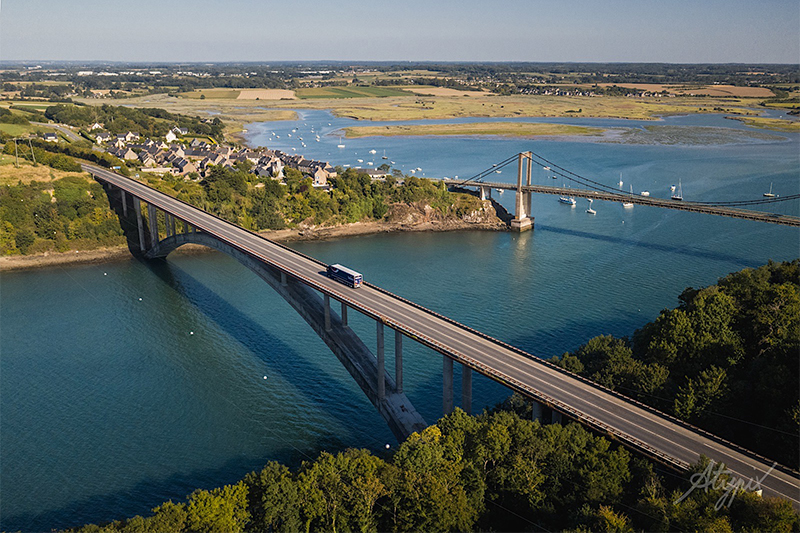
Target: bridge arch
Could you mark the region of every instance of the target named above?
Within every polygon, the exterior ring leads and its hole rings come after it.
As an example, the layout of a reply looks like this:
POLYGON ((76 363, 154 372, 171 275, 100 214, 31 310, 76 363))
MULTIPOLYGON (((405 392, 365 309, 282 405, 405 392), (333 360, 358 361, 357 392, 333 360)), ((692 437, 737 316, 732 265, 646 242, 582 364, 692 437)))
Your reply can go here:
MULTIPOLYGON (((340 361, 384 419, 398 441, 404 441, 411 433, 423 430, 428 425, 392 377, 381 367, 384 379, 380 381, 378 360, 360 338, 347 324, 346 306, 342 303, 342 314, 331 311, 328 297, 323 298, 313 289, 246 253, 221 241, 210 234, 199 231, 190 232, 170 235, 160 240, 142 254, 144 258, 150 260, 166 258, 170 253, 186 244, 201 245, 231 256, 269 284, 311 327, 340 361)), ((382 344, 383 324, 378 323, 379 346, 382 344)))

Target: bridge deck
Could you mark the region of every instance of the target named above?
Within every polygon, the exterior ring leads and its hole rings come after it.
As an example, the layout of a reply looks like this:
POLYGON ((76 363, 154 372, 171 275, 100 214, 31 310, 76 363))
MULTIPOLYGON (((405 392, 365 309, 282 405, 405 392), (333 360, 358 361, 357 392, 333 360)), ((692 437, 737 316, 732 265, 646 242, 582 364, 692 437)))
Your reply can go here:
MULTIPOLYGON (((800 218, 792 216, 728 207, 714 206, 685 201, 659 198, 650 196, 632 195, 591 190, 540 185, 523 185, 521 189, 525 192, 584 198, 605 201, 620 202, 624 201, 640 205, 702 213, 791 226, 800 227, 800 218)), ((457 180, 442 180, 447 186, 470 187, 485 187, 504 190, 517 190, 516 184, 488 182, 465 182, 457 180)))
MULTIPOLYGON (((326 277, 324 264, 250 232, 130 179, 92 165, 83 166, 97 178, 112 184, 292 276, 313 288, 338 300, 428 346, 528 396, 543 402, 576 419, 664 463, 683 470, 702 454, 724 464, 745 480, 764 477, 772 462, 597 385, 581 377, 564 371, 549 363, 369 284, 359 289, 350 289, 326 277)), ((779 466, 762 481, 765 493, 789 499, 796 508, 800 508, 800 474, 779 466)))

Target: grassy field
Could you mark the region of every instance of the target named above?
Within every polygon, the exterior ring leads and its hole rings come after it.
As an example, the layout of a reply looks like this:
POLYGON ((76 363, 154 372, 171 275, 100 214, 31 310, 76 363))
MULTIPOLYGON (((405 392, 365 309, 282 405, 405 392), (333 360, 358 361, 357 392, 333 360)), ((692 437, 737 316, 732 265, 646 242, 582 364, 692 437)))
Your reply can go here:
POLYGON ((796 121, 790 121, 781 119, 777 119, 758 117, 729 117, 740 121, 752 127, 777 131, 790 132, 800 132, 800 122, 796 121))
POLYGON ((2 132, 15 137, 20 136, 24 136, 44 131, 53 131, 53 129, 44 126, 32 125, 28 125, 8 124, 0 123, 0 132, 2 132))
POLYGON ((0 186, 12 185, 17 184, 21 181, 24 185, 33 181, 48 182, 67 176, 82 176, 88 181, 91 179, 87 173, 75 173, 58 170, 42 165, 35 166, 30 162, 21 158, 19 160, 20 167, 16 169, 15 162, 15 156, 1 153, 0 158, 0 186))
POLYGON ((237 89, 201 89, 199 90, 195 90, 190 92, 178 93, 178 96, 191 99, 202 99, 203 95, 207 99, 235 100, 240 96, 241 91, 237 89))
MULTIPOLYGON (((369 121, 401 121, 425 119, 445 119, 457 117, 572 117, 623 118, 643 120, 656 119, 660 116, 700 113, 753 114, 751 108, 760 103, 758 99, 744 99, 703 97, 649 98, 530 96, 525 95, 499 96, 486 93, 472 93, 468 96, 421 96, 403 92, 403 96, 374 97, 376 91, 399 90, 395 88, 377 87, 373 88, 347 87, 348 91, 366 89, 373 97, 330 97, 331 87, 314 91, 326 90, 329 97, 323 97, 319 91, 315 96, 290 101, 282 100, 263 100, 177 98, 162 94, 126 99, 124 104, 139 107, 159 107, 175 113, 204 116, 213 113, 228 124, 227 134, 237 133, 249 122, 297 119, 297 114, 291 109, 329 109, 334 115, 369 121)), ((79 99, 85 103, 98 106, 103 103, 93 99, 79 99)), ((763 127, 768 124, 756 121, 753 126, 763 127)))
POLYGON ((299 99, 331 99, 354 98, 368 98, 398 96, 408 96, 407 92, 401 89, 392 87, 371 87, 349 86, 347 87, 331 87, 309 88, 297 89, 296 94, 299 99))
POLYGON ((545 136, 578 135, 601 135, 604 130, 599 128, 594 128, 556 124, 545 124, 502 122, 495 123, 476 123, 441 125, 388 126, 380 127, 360 127, 346 128, 346 134, 348 138, 375 136, 389 136, 446 135, 493 135, 522 137, 545 136))

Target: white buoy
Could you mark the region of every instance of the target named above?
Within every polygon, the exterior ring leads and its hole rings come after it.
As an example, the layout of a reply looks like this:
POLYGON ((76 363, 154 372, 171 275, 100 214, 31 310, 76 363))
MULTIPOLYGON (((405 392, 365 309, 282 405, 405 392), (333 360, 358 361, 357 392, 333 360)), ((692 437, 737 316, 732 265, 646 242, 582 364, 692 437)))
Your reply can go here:
POLYGON ((192 331, 190 331, 190 335, 193 335, 195 333, 192 331))
POLYGON ((263 379, 266 380, 269 378, 265 375, 264 377, 263 375, 263 379))
POLYGON ((388 449, 390 448, 390 444, 386 443, 388 444, 385 444, 385 448, 388 449))
POLYGON ((104 272, 104 276, 107 276, 107 273, 104 272))
POLYGON ((142 301, 142 299, 140 296, 139 301, 142 301))

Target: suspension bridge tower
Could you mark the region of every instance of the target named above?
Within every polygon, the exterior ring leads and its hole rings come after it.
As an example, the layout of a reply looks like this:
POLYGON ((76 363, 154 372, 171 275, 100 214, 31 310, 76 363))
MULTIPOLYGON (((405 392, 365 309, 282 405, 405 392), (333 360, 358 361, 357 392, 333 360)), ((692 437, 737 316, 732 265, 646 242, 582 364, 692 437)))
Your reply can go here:
POLYGON ((525 185, 531 186, 531 176, 532 152, 521 152, 518 156, 518 171, 517 186, 515 206, 515 216, 510 225, 512 230, 521 232, 532 229, 534 217, 531 216, 531 197, 532 193, 529 190, 523 193, 523 171, 525 175, 525 185))

